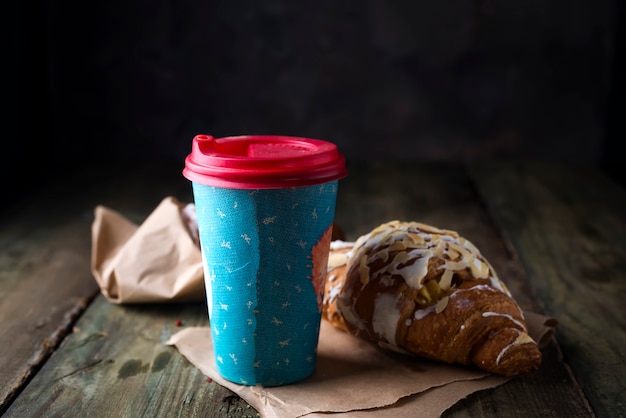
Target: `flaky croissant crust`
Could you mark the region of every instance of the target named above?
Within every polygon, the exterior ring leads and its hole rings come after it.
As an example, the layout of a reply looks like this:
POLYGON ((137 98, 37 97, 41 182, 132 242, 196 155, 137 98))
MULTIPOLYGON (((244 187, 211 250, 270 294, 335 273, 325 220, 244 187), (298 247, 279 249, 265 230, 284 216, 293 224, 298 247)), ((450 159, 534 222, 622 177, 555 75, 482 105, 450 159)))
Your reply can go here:
POLYGON ((528 334, 522 311, 488 262, 473 244, 453 231, 440 229, 422 223, 393 221, 379 226, 353 243, 332 243, 323 312, 324 317, 337 327, 376 342, 385 347, 448 363, 473 364, 487 371, 509 376, 525 373, 538 368, 541 362, 541 354, 536 344, 528 334))

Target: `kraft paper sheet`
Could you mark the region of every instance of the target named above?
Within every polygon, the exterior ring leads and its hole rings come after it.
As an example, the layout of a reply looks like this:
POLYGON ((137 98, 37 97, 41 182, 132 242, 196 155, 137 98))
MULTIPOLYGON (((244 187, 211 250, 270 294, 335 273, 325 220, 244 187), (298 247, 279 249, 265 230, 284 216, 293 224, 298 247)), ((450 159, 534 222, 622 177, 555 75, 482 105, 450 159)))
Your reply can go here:
MULTIPOLYGON (((495 387, 511 379, 494 375, 474 368, 443 364, 386 351, 367 341, 336 329, 326 321, 322 321, 316 371, 309 379, 287 386, 267 388, 243 386, 228 381, 220 377, 216 370, 209 327, 191 327, 180 331, 172 336, 166 344, 174 346, 193 364, 207 376, 231 390, 257 409, 262 417, 313 417, 364 418, 369 417, 394 418, 400 416, 438 417, 447 409, 471 393, 495 387)), ((528 311, 525 315, 531 337, 541 345, 545 345, 553 333, 555 320, 528 311)))

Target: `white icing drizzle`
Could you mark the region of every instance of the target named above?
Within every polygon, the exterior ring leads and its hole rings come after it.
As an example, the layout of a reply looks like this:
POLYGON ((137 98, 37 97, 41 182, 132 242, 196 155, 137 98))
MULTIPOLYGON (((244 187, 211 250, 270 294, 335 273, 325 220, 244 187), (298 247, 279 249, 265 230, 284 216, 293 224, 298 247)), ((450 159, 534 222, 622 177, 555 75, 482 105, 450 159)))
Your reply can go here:
POLYGON ((501 281, 494 277, 489 277, 491 283, 493 287, 506 294, 509 296, 511 296, 511 295, 508 290, 503 284, 501 281))
POLYGON ((329 249, 334 251, 353 247, 355 243, 354 242, 338 240, 331 241, 329 249))
POLYGON ((331 252, 328 257, 328 260, 327 271, 330 271, 336 268, 338 268, 347 264, 348 260, 348 256, 346 253, 338 252, 331 252))
POLYGON ((520 345, 528 343, 533 343, 534 341, 527 333, 514 329, 518 332, 518 337, 511 343, 504 347, 498 355, 496 359, 496 365, 500 365, 499 364, 502 358, 509 349, 517 345, 520 345))
POLYGON ((469 288, 457 289, 453 292, 450 295, 451 298, 455 298, 459 296, 462 292, 468 292, 476 290, 494 291, 492 290, 495 290, 491 287, 485 284, 479 284, 469 288))
MULTIPOLYGON (((514 341, 503 348, 498 355, 496 359, 496 365, 499 365, 500 362, 505 353, 513 346, 515 345, 515 341, 514 341)), ((518 333, 519 335, 519 331, 516 330, 518 333)))
POLYGON ((396 332, 401 313, 398 307, 398 299, 391 294, 379 293, 375 299, 374 308, 372 319, 372 328, 376 335, 382 340, 386 341, 391 344, 396 344, 396 332))
POLYGON ((512 315, 502 313, 490 312, 483 312, 481 317, 491 317, 495 316, 504 317, 508 319, 520 327, 521 329, 526 330, 526 328, 523 323, 522 323, 511 316, 512 315))
POLYGON ((414 312, 414 316, 415 320, 420 320, 436 310, 436 305, 431 305, 423 309, 419 309, 414 312))
POLYGON ((474 258, 472 264, 471 262, 470 266, 474 275, 481 278, 486 274, 488 274, 488 272, 487 268, 483 262, 478 258, 474 258))
POLYGON ((421 280, 426 276, 428 269, 429 254, 425 252, 424 256, 415 259, 414 263, 400 268, 398 266, 406 264, 411 259, 411 254, 406 252, 399 252, 392 262, 373 274, 376 276, 382 273, 390 275, 400 275, 408 285, 414 288, 421 288, 421 280))
POLYGON ((341 291, 342 287, 342 286, 341 282, 335 286, 330 288, 328 294, 328 303, 332 303, 337 297, 341 291))
POLYGON ((370 279, 376 279, 381 276, 399 276, 412 288, 419 289, 424 285, 423 281, 427 274, 430 260, 437 257, 441 258, 444 263, 437 268, 450 270, 454 272, 469 269, 474 277, 481 279, 489 279, 494 288, 508 295, 508 290, 497 277, 493 269, 473 244, 460 236, 454 231, 440 229, 432 226, 416 222, 408 222, 392 221, 381 225, 370 232, 358 238, 348 260, 348 268, 352 270, 358 269, 362 284, 366 284, 370 279), (380 259, 384 265, 376 271, 372 272, 370 266, 380 259), (394 256, 393 260, 388 260, 393 251, 394 256))

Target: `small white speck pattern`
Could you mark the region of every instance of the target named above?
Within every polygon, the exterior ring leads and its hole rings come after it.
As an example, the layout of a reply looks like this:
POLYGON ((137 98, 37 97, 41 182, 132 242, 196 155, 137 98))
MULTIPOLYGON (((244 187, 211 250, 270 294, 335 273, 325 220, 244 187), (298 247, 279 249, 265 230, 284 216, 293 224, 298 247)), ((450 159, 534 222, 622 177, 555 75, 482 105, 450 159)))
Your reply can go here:
POLYGON ((335 209, 337 181, 326 184, 293 188, 260 190, 227 189, 193 183, 194 199, 197 208, 199 229, 203 258, 208 307, 217 367, 223 377, 236 383, 247 385, 279 386, 301 380, 311 375, 314 370, 321 315, 320 301, 323 296, 323 283, 316 282, 316 266, 326 266, 330 236, 335 209))

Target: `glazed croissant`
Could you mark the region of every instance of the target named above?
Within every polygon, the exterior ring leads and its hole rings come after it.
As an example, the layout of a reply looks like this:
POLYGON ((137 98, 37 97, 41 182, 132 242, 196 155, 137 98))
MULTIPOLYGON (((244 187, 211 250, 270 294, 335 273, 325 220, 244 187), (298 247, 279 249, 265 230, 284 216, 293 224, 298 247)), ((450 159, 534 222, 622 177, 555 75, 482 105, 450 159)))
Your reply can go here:
POLYGON ((537 369, 541 363, 541 353, 536 343, 529 335, 522 311, 489 263, 473 244, 453 231, 440 229, 420 223, 392 221, 379 226, 353 243, 338 241, 332 242, 323 305, 323 317, 336 327, 373 341, 386 348, 448 363, 472 364, 484 370, 507 376, 514 376, 537 369))

